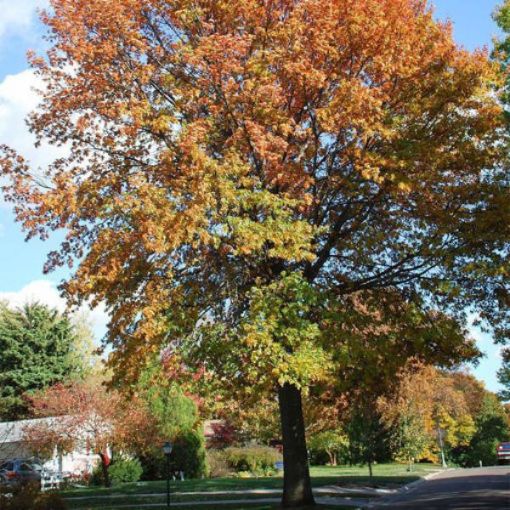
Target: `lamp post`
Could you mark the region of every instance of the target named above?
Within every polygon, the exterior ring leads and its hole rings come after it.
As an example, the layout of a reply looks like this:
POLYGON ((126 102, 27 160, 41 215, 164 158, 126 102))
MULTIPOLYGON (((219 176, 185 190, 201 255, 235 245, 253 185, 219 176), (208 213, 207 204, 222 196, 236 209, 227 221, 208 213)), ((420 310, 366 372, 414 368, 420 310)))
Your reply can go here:
POLYGON ((445 459, 444 450, 444 441, 443 441, 445 430, 440 427, 438 422, 437 434, 438 433, 439 444, 440 448, 442 465, 443 469, 447 469, 447 464, 445 459))
POLYGON ((173 446, 169 441, 168 441, 164 443, 163 448, 164 455, 166 456, 167 474, 167 508, 170 508, 170 456, 172 452, 173 446))

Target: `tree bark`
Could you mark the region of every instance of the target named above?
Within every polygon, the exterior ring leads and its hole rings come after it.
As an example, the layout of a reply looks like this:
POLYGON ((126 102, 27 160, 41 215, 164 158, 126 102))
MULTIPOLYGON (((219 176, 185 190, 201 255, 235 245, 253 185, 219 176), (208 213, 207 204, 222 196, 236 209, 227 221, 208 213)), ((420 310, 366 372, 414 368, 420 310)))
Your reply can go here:
POLYGON ((104 486, 106 487, 110 487, 109 468, 109 463, 108 463, 104 454, 100 453, 99 455, 101 460, 101 465, 102 469, 104 486))
POLYGON ((304 421, 302 408, 301 391, 293 385, 286 384, 278 388, 278 392, 282 433, 284 465, 284 488, 282 506, 286 508, 300 507, 315 504, 312 492, 309 470, 304 421))

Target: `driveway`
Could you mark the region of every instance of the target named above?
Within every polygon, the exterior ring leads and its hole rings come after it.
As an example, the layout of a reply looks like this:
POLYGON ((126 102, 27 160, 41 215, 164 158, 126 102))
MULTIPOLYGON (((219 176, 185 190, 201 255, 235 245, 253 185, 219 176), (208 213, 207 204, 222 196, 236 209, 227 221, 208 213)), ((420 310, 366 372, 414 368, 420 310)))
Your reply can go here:
POLYGON ((390 497, 386 497, 369 508, 381 509, 389 507, 402 510, 487 510, 491 509, 510 510, 510 466, 502 466, 501 467, 462 469, 444 472, 430 479, 412 486, 409 490, 390 497))

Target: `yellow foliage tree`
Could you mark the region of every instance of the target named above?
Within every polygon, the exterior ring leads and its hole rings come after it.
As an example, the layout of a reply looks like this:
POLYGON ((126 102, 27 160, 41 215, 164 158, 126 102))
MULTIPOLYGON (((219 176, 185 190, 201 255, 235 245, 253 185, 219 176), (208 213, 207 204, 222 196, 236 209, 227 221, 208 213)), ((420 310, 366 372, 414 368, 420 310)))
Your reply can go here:
MULTIPOLYGON (((501 164, 503 114, 495 90, 501 78, 484 51, 469 52, 454 45, 450 25, 437 22, 424 0, 258 0, 51 0, 52 10, 43 14, 50 44, 46 57, 32 55, 31 62, 46 85, 40 107, 29 120, 37 139, 71 147, 70 153, 35 178, 29 163, 9 148, 2 149, 1 166, 10 183, 3 188, 30 237, 47 237, 50 230, 67 230, 61 249, 50 254, 46 268, 79 263, 63 288, 71 304, 104 302, 112 315, 109 331, 110 362, 120 383, 137 379, 143 361, 168 345, 179 357, 192 352, 185 362, 198 370, 223 348, 229 364, 248 381, 259 381, 280 400, 285 469, 284 505, 301 506, 312 502, 300 393, 342 367, 334 334, 323 333, 334 317, 348 316, 351 294, 389 291, 417 309, 441 307, 460 319, 467 303, 504 333, 507 323, 509 217, 508 178, 501 164), (206 324, 228 338, 223 345, 206 329, 206 324), (316 310, 319 302, 328 304, 326 316, 316 310), (288 308, 301 333, 287 317, 288 308)), ((422 339, 432 347, 434 338, 422 339)))

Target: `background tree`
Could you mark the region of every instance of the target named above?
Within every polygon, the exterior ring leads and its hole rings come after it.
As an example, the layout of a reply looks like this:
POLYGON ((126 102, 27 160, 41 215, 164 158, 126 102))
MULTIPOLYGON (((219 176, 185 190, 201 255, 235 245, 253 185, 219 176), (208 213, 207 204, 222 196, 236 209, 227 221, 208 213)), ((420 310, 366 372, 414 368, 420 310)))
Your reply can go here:
POLYGON ((502 367, 498 371, 498 379, 503 388, 500 392, 500 398, 505 401, 510 401, 510 351, 506 350, 503 354, 503 360, 502 367))
POLYGON ((440 447, 438 441, 438 430, 442 433, 444 451, 447 458, 458 464, 468 466, 477 466, 480 460, 487 464, 495 462, 496 444, 506 438, 509 430, 505 410, 494 394, 486 390, 481 383, 468 373, 442 371, 432 366, 410 366, 400 373, 398 387, 392 395, 380 399, 378 404, 385 423, 398 435, 398 424, 410 415, 420 424, 415 436, 409 438, 409 447, 418 449, 421 445, 421 451, 415 458, 439 461, 440 447), (423 434, 427 441, 422 445, 421 441, 423 434))
POLYGON ((190 395, 186 395, 182 389, 166 373, 160 359, 151 361, 142 373, 136 388, 136 393, 146 404, 149 412, 154 418, 163 437, 174 439, 179 433, 192 430, 201 427, 197 405, 190 395))
POLYGON ((59 384, 37 393, 31 400, 34 414, 39 417, 52 417, 52 421, 30 425, 23 433, 35 452, 51 452, 56 448, 63 452, 71 452, 78 448, 88 448, 97 455, 102 469, 105 487, 110 485, 108 469, 112 461, 112 452, 121 451, 128 453, 148 450, 155 442, 163 444, 161 438, 158 434, 155 423, 144 404, 139 399, 131 398, 128 402, 116 391, 107 391, 105 387, 95 382, 75 382, 65 385, 59 384))
POLYGON ((484 466, 496 465, 497 461, 497 446, 500 442, 510 440, 510 428, 506 414, 502 406, 494 394, 487 394, 483 400, 482 406, 475 418, 476 430, 474 434, 470 439, 468 447, 460 451, 458 456, 463 465, 472 467, 478 466, 481 461, 484 466))
POLYGON ((76 331, 68 317, 42 304, 34 303, 12 311, 4 304, 0 304, 0 396, 0 418, 4 420, 17 420, 30 416, 30 407, 25 394, 45 388, 73 377, 79 377, 83 366, 81 361, 74 354, 77 337, 76 331))
POLYGON ((105 366, 104 361, 99 352, 98 345, 94 337, 94 333, 91 327, 89 315, 83 311, 72 315, 71 318, 75 335, 71 357, 80 368, 79 373, 79 377, 83 380, 97 379, 99 382, 109 378, 108 372, 105 366))
POLYGON ((417 412, 413 412, 409 409, 407 413, 401 415, 396 424, 392 439, 394 441, 395 459, 399 461, 404 461, 408 463, 408 470, 412 471, 414 462, 421 458, 427 447, 430 439, 425 429, 421 418, 417 412))
MULTIPOLYGON (((143 402, 154 423, 161 441, 171 440, 175 447, 171 459, 171 469, 175 472, 183 472, 187 477, 198 478, 206 474, 204 434, 203 422, 200 418, 197 403, 198 399, 189 393, 185 393, 186 387, 182 387, 176 384, 171 376, 172 368, 168 361, 167 356, 163 355, 151 360, 143 371, 136 386, 136 395, 143 402)), ((160 444, 156 443, 155 447, 139 452, 145 472, 145 477, 162 478, 166 477, 166 459, 162 453, 160 444)))
MULTIPOLYGON (((504 92, 502 99, 505 105, 505 111, 507 123, 507 129, 510 122, 510 79, 509 75, 510 53, 510 0, 504 0, 494 14, 494 19, 505 36, 500 39, 495 41, 495 46, 492 57, 501 67, 506 78, 504 92)), ((499 381, 504 388, 500 396, 505 400, 510 400, 510 349, 503 350, 503 365, 498 374, 499 381)), ((507 295, 502 295, 500 299, 508 299, 507 295)))
POLYGON ((316 454, 323 452, 327 454, 330 466, 337 466, 339 459, 344 461, 348 458, 349 446, 349 441, 343 430, 335 430, 323 431, 311 436, 308 443, 311 452, 316 454))
POLYGON ((373 465, 377 460, 388 461, 390 458, 389 441, 390 437, 387 431, 382 424, 381 416, 374 404, 371 398, 359 398, 352 404, 345 429, 348 437, 350 458, 350 463, 357 463, 368 466, 369 472, 369 476, 373 477, 373 465))
POLYGON ((50 254, 46 270, 78 259, 79 267, 64 287, 71 303, 105 301, 111 312, 109 339, 114 348, 110 360, 118 381, 136 380, 143 359, 167 346, 187 357, 188 366, 201 368, 226 353, 225 363, 248 387, 254 380, 279 397, 284 447, 284 506, 298 506, 313 502, 307 460, 301 393, 334 374, 340 354, 324 309, 346 319, 351 308, 347 296, 381 289, 418 309, 439 308, 463 321, 466 305, 495 327, 496 338, 503 339, 508 327, 508 242, 510 229, 507 172, 499 163, 502 149, 501 108, 493 88, 500 78, 484 52, 470 53, 455 46, 449 25, 436 22, 425 0, 342 0, 324 1, 206 0, 121 0, 110 4, 100 0, 52 0, 53 12, 44 14, 50 46, 47 58, 32 57, 32 63, 47 85, 41 106, 29 123, 39 139, 72 146, 70 154, 51 165, 41 186, 24 159, 5 147, 2 167, 11 184, 3 188, 30 236, 46 236, 49 229, 68 229, 61 251, 50 254))

